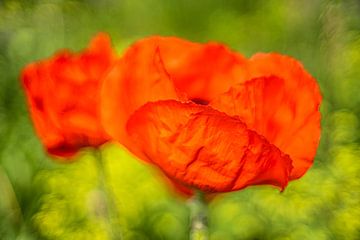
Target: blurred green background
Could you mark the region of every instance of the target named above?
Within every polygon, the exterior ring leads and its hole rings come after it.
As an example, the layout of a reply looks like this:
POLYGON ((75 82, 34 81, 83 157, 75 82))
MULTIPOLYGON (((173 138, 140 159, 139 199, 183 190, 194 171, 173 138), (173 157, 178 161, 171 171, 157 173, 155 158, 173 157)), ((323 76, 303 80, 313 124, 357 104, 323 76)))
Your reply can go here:
MULTIPOLYGON (((320 147, 314 165, 302 179, 290 183, 284 193, 267 186, 253 187, 237 192, 224 194, 214 199, 210 205, 210 226, 211 240, 243 239, 248 240, 291 240, 360 239, 360 133, 359 129, 360 101, 360 7, 359 1, 292 0, 284 1, 254 0, 250 1, 240 0, 84 0, 52 0, 48 1, 26 0, 0 0, 0 240, 67 239, 106 239, 106 221, 97 213, 101 207, 101 194, 98 190, 98 170, 91 154, 84 151, 73 164, 62 164, 54 162, 45 154, 31 124, 19 80, 19 72, 26 63, 51 56, 57 49, 68 48, 78 51, 85 47, 91 37, 99 31, 109 32, 119 53, 134 40, 154 34, 179 36, 190 40, 202 42, 213 40, 225 43, 248 57, 257 52, 278 52, 298 58, 319 82, 324 98, 322 106, 322 135, 320 147)), ((118 224, 122 228, 124 239, 144 240, 151 239, 188 240, 189 214, 185 199, 173 194, 154 169, 136 160, 120 147, 110 144, 103 147, 108 184, 112 187, 119 213, 118 224)))

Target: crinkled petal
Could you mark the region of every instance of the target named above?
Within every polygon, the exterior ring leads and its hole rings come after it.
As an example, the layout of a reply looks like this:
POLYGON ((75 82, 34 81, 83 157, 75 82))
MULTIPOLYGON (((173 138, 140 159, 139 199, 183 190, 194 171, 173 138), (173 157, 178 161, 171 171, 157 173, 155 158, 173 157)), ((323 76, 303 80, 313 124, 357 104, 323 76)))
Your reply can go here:
POLYGON ((263 184, 270 184, 284 188, 287 184, 292 162, 289 157, 257 133, 248 129, 244 123, 237 118, 228 116, 209 107, 188 103, 182 103, 172 100, 144 104, 130 118, 127 125, 128 133, 144 155, 152 162, 161 168, 167 175, 189 187, 195 187, 207 192, 224 192, 236 190, 252 185, 263 184))
POLYGON ((276 146, 283 152, 290 155, 294 167, 291 173, 291 179, 300 178, 312 164, 319 143, 320 133, 320 117, 319 106, 321 98, 318 88, 314 81, 308 74, 304 73, 302 68, 291 60, 288 64, 283 58, 283 62, 276 61, 271 68, 272 62, 269 60, 268 66, 262 65, 263 69, 274 69, 275 65, 279 68, 277 72, 275 70, 262 73, 269 76, 263 77, 259 77, 245 83, 234 86, 227 92, 221 95, 209 105, 232 116, 237 116, 246 123, 249 128, 264 136, 270 142, 276 146), (271 75, 270 73, 278 73, 280 77, 271 75), (284 67, 284 71, 280 72, 280 66, 284 67), (288 67, 283 65, 287 63, 288 67))

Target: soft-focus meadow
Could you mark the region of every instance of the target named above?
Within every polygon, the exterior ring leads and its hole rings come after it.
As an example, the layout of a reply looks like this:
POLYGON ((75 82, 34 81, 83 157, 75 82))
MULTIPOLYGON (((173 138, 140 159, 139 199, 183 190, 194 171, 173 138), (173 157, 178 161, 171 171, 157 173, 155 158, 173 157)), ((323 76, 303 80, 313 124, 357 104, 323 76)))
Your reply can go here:
MULTIPOLYGON (((65 239, 106 239, 107 222, 101 216, 102 207, 101 194, 98 190, 98 170, 91 152, 84 152, 74 163, 66 164, 55 162, 45 154, 30 121, 19 79, 19 72, 26 63, 51 56, 57 49, 68 48, 78 51, 85 47, 90 38, 100 31, 109 32, 114 45, 119 53, 136 39, 155 34, 168 36, 172 35, 203 43, 211 40, 225 43, 248 57, 257 52, 279 52, 299 59, 320 84, 324 99, 321 109, 322 115, 322 134, 320 146, 314 165, 302 179, 290 183, 283 193, 272 187, 252 187, 241 191, 218 196, 211 202, 209 211, 211 240, 239 239, 250 240, 292 240, 360 239, 360 93, 360 2, 353 0, 342 1, 308 0, 270 1, 266 0, 230 0, 226 1, 186 0, 51 0, 47 1, 27 0, 0 0, 0 240, 65 239)), ((176 195, 158 175, 157 170, 137 160, 116 144, 108 144, 102 148, 106 163, 107 180, 112 189, 119 212, 119 224, 126 240, 170 239, 179 240, 188 239, 189 215, 186 199, 176 195)))

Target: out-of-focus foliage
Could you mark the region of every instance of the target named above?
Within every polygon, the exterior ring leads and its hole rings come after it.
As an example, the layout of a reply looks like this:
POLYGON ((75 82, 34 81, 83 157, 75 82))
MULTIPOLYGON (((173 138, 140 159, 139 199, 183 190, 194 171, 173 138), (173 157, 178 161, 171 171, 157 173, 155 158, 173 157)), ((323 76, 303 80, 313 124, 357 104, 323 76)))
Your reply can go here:
MULTIPOLYGON (((298 58, 319 82, 324 98, 322 109, 323 117, 322 121, 323 133, 315 164, 304 177, 289 184, 288 188, 282 193, 270 187, 255 187, 216 197, 210 205, 210 231, 212 240, 233 239, 315 239, 360 239, 360 131, 359 127, 360 99, 360 7, 359 1, 301 0, 276 1, 258 0, 253 1, 237 0, 222 1, 190 0, 66 0, 14 0, 1 0, 0 5, 0 239, 106 239, 106 222, 101 216, 102 193, 99 189, 99 172, 91 152, 84 152, 75 163, 65 165, 54 163, 45 154, 33 131, 18 78, 20 70, 26 63, 52 55, 57 50, 65 47, 79 51, 97 31, 109 32, 119 53, 134 40, 150 35, 174 35, 201 42, 212 40, 223 42, 248 56, 256 52, 276 51, 298 58)), ((105 168, 118 211, 117 224, 122 228, 124 239, 187 239, 189 216, 185 199, 173 194, 156 170, 135 159, 119 146, 109 144, 104 147, 105 168)))

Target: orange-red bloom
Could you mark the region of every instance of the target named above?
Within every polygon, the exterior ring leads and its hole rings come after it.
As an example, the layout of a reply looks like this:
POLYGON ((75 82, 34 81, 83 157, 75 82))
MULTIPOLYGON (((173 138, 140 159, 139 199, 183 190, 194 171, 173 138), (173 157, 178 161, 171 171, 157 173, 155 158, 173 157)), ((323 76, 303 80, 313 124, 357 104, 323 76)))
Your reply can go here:
POLYGON ((169 178, 188 187, 194 187, 207 192, 223 192, 237 190, 251 185, 268 184, 284 188, 290 180, 301 177, 312 164, 320 138, 320 118, 319 107, 321 97, 317 83, 304 69, 299 62, 289 57, 277 54, 258 54, 248 59, 220 44, 215 43, 199 44, 172 37, 151 37, 133 44, 105 78, 102 93, 102 117, 105 129, 110 135, 124 145, 137 156, 160 167, 169 178))
POLYGON ((109 37, 105 34, 100 33, 90 42, 89 47, 80 54, 75 54, 65 50, 56 54, 52 58, 38 62, 32 63, 25 67, 22 73, 21 79, 26 93, 31 115, 37 133, 45 147, 49 153, 58 156, 70 156, 77 152, 80 148, 89 146, 96 147, 106 142, 109 138, 103 129, 100 119, 99 100, 100 89, 103 77, 112 65, 115 59, 111 46, 109 37))

